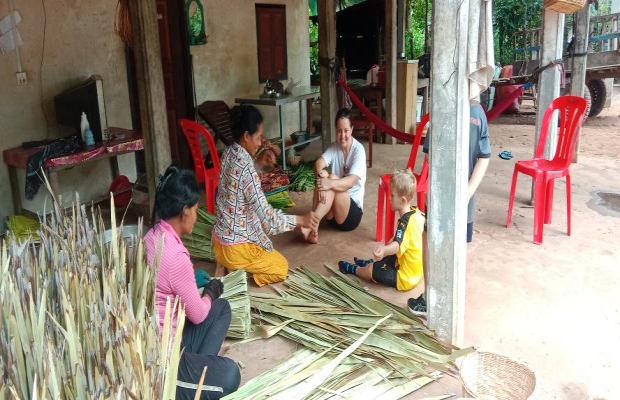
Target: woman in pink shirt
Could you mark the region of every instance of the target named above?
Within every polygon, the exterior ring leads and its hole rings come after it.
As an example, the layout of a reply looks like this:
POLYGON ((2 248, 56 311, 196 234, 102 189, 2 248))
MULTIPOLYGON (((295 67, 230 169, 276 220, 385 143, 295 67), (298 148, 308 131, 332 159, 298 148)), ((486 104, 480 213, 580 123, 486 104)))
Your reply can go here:
MULTIPOLYGON (((156 305, 161 327, 163 323, 168 298, 172 304, 177 296, 185 308, 186 318, 182 336, 182 351, 177 380, 177 399, 194 399, 198 383, 205 365, 208 371, 202 388, 201 399, 218 399, 236 390, 240 382, 240 372, 238 366, 232 359, 218 356, 231 321, 231 308, 227 301, 219 298, 224 290, 221 280, 213 279, 206 284, 202 297, 198 292, 192 263, 187 250, 180 239, 181 235, 191 233, 196 220, 196 211, 198 206, 199 192, 193 172, 170 166, 160 180, 156 193, 153 222, 159 216, 159 220, 145 236, 145 243, 149 265, 153 265, 160 258, 156 287, 156 305)), ((173 317, 173 331, 176 331, 177 323, 176 313, 173 317)))

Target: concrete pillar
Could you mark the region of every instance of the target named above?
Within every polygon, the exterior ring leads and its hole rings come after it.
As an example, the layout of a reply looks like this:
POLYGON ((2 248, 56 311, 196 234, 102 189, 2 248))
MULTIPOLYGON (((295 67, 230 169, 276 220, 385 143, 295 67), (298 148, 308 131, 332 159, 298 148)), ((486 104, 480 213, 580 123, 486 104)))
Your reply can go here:
MULTIPOLYGON (((588 47, 589 32, 590 6, 586 6, 574 14, 576 28, 575 35, 575 54, 587 53, 588 47)), ((587 89, 585 80, 586 76, 587 54, 586 56, 576 57, 572 58, 571 75, 571 95, 582 97, 587 89)), ((578 139, 572 162, 576 163, 578 160, 580 144, 578 139)))
MULTIPOLYGON (((541 41, 542 45, 540 56, 540 66, 546 66, 551 62, 562 58, 564 21, 564 14, 560 14, 556 12, 545 9, 543 13, 543 29, 541 41)), ((560 89, 560 67, 549 67, 542 72, 539 78, 538 85, 538 104, 536 130, 534 145, 534 152, 536 148, 540 134, 542 121, 545 111, 554 99, 559 97, 560 89)), ((549 159, 554 155, 557 142, 557 115, 552 118, 547 135, 547 141, 545 149, 545 158, 549 159)))
POLYGON ((153 209, 156 189, 159 177, 171 163, 171 153, 168 129, 166 100, 161 59, 156 3, 150 0, 138 0, 129 2, 132 30, 133 49, 136 66, 137 83, 139 102, 142 134, 145 142, 145 159, 150 208, 153 209))
MULTIPOLYGON (((397 94, 396 89, 396 69, 397 65, 396 61, 397 43, 397 0, 385 0, 385 33, 384 37, 385 55, 385 64, 386 86, 385 90, 386 114, 386 122, 395 128, 396 125, 396 98, 397 94)), ((395 138, 391 136, 391 143, 394 144, 397 142, 395 138)))
POLYGON ((457 344, 462 343, 464 323, 466 253, 466 221, 468 196, 467 192, 469 125, 469 95, 467 75, 467 57, 469 0, 434 0, 433 7, 431 66, 431 86, 433 97, 431 108, 430 163, 428 215, 428 268, 429 286, 427 290, 428 316, 429 327, 435 330, 440 339, 457 344))
POLYGON ((334 124, 337 108, 336 85, 332 71, 325 63, 328 59, 330 62, 335 61, 336 39, 336 9, 335 0, 318 0, 317 8, 319 27, 319 49, 320 71, 321 105, 321 115, 322 137, 323 150, 327 149, 336 139, 336 133, 334 124))

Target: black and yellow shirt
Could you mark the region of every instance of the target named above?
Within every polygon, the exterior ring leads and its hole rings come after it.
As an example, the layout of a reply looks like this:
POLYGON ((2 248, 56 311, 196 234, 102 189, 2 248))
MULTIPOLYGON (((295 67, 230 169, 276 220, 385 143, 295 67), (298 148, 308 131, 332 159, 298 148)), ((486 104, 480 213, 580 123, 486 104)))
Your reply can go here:
POLYGON ((399 250, 396 255, 398 260, 399 267, 397 273, 397 279, 396 286, 399 291, 406 291, 411 289, 419 284, 423 277, 423 240, 422 236, 424 228, 425 219, 425 215, 415 207, 411 207, 411 210, 405 214, 399 219, 395 235, 393 240, 399 244, 399 250))

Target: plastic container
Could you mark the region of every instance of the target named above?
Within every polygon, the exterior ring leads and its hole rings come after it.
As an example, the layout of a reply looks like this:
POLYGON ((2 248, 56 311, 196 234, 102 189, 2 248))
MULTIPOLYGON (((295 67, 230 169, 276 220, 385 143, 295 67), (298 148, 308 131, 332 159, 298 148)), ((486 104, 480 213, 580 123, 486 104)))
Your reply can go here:
POLYGON ((422 108, 424 97, 420 95, 417 96, 416 113, 416 122, 419 123, 421 122, 422 112, 422 108))
POLYGON ((378 85, 378 77, 379 69, 380 69, 379 65, 375 64, 370 69, 367 74, 367 84, 370 85, 378 85))
POLYGON ((378 87, 383 88, 385 88, 386 84, 386 75, 385 66, 380 66, 378 72, 377 77, 378 87))
POLYGON ((90 148, 94 146, 95 144, 94 137, 92 132, 90 128, 86 128, 84 134, 84 140, 85 146, 86 148, 90 148))
POLYGON ((80 133, 82 141, 82 143, 86 144, 85 132, 86 134, 86 129, 90 129, 89 122, 87 118, 86 112, 82 112, 81 116, 80 129, 80 133))

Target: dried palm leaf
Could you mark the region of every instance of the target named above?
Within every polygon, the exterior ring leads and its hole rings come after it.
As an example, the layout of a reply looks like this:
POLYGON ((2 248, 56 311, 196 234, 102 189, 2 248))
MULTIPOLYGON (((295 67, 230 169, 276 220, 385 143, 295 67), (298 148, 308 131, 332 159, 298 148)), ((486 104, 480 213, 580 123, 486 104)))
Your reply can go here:
MULTIPOLYGON (((69 399, 154 398, 174 399, 180 348, 180 336, 183 329, 184 311, 176 302, 168 304, 162 336, 154 302, 156 266, 147 265, 140 233, 128 241, 123 240, 112 213, 112 238, 109 244, 104 243, 104 223, 94 208, 88 215, 84 206, 74 205, 65 210, 53 195, 54 205, 51 215, 41 217, 40 245, 28 240, 21 243, 11 234, 0 245, 0 398, 65 398, 69 399), (178 320, 176 335, 170 336, 172 316, 176 313, 178 320)), ((81 204, 77 196, 74 204, 81 204)))

